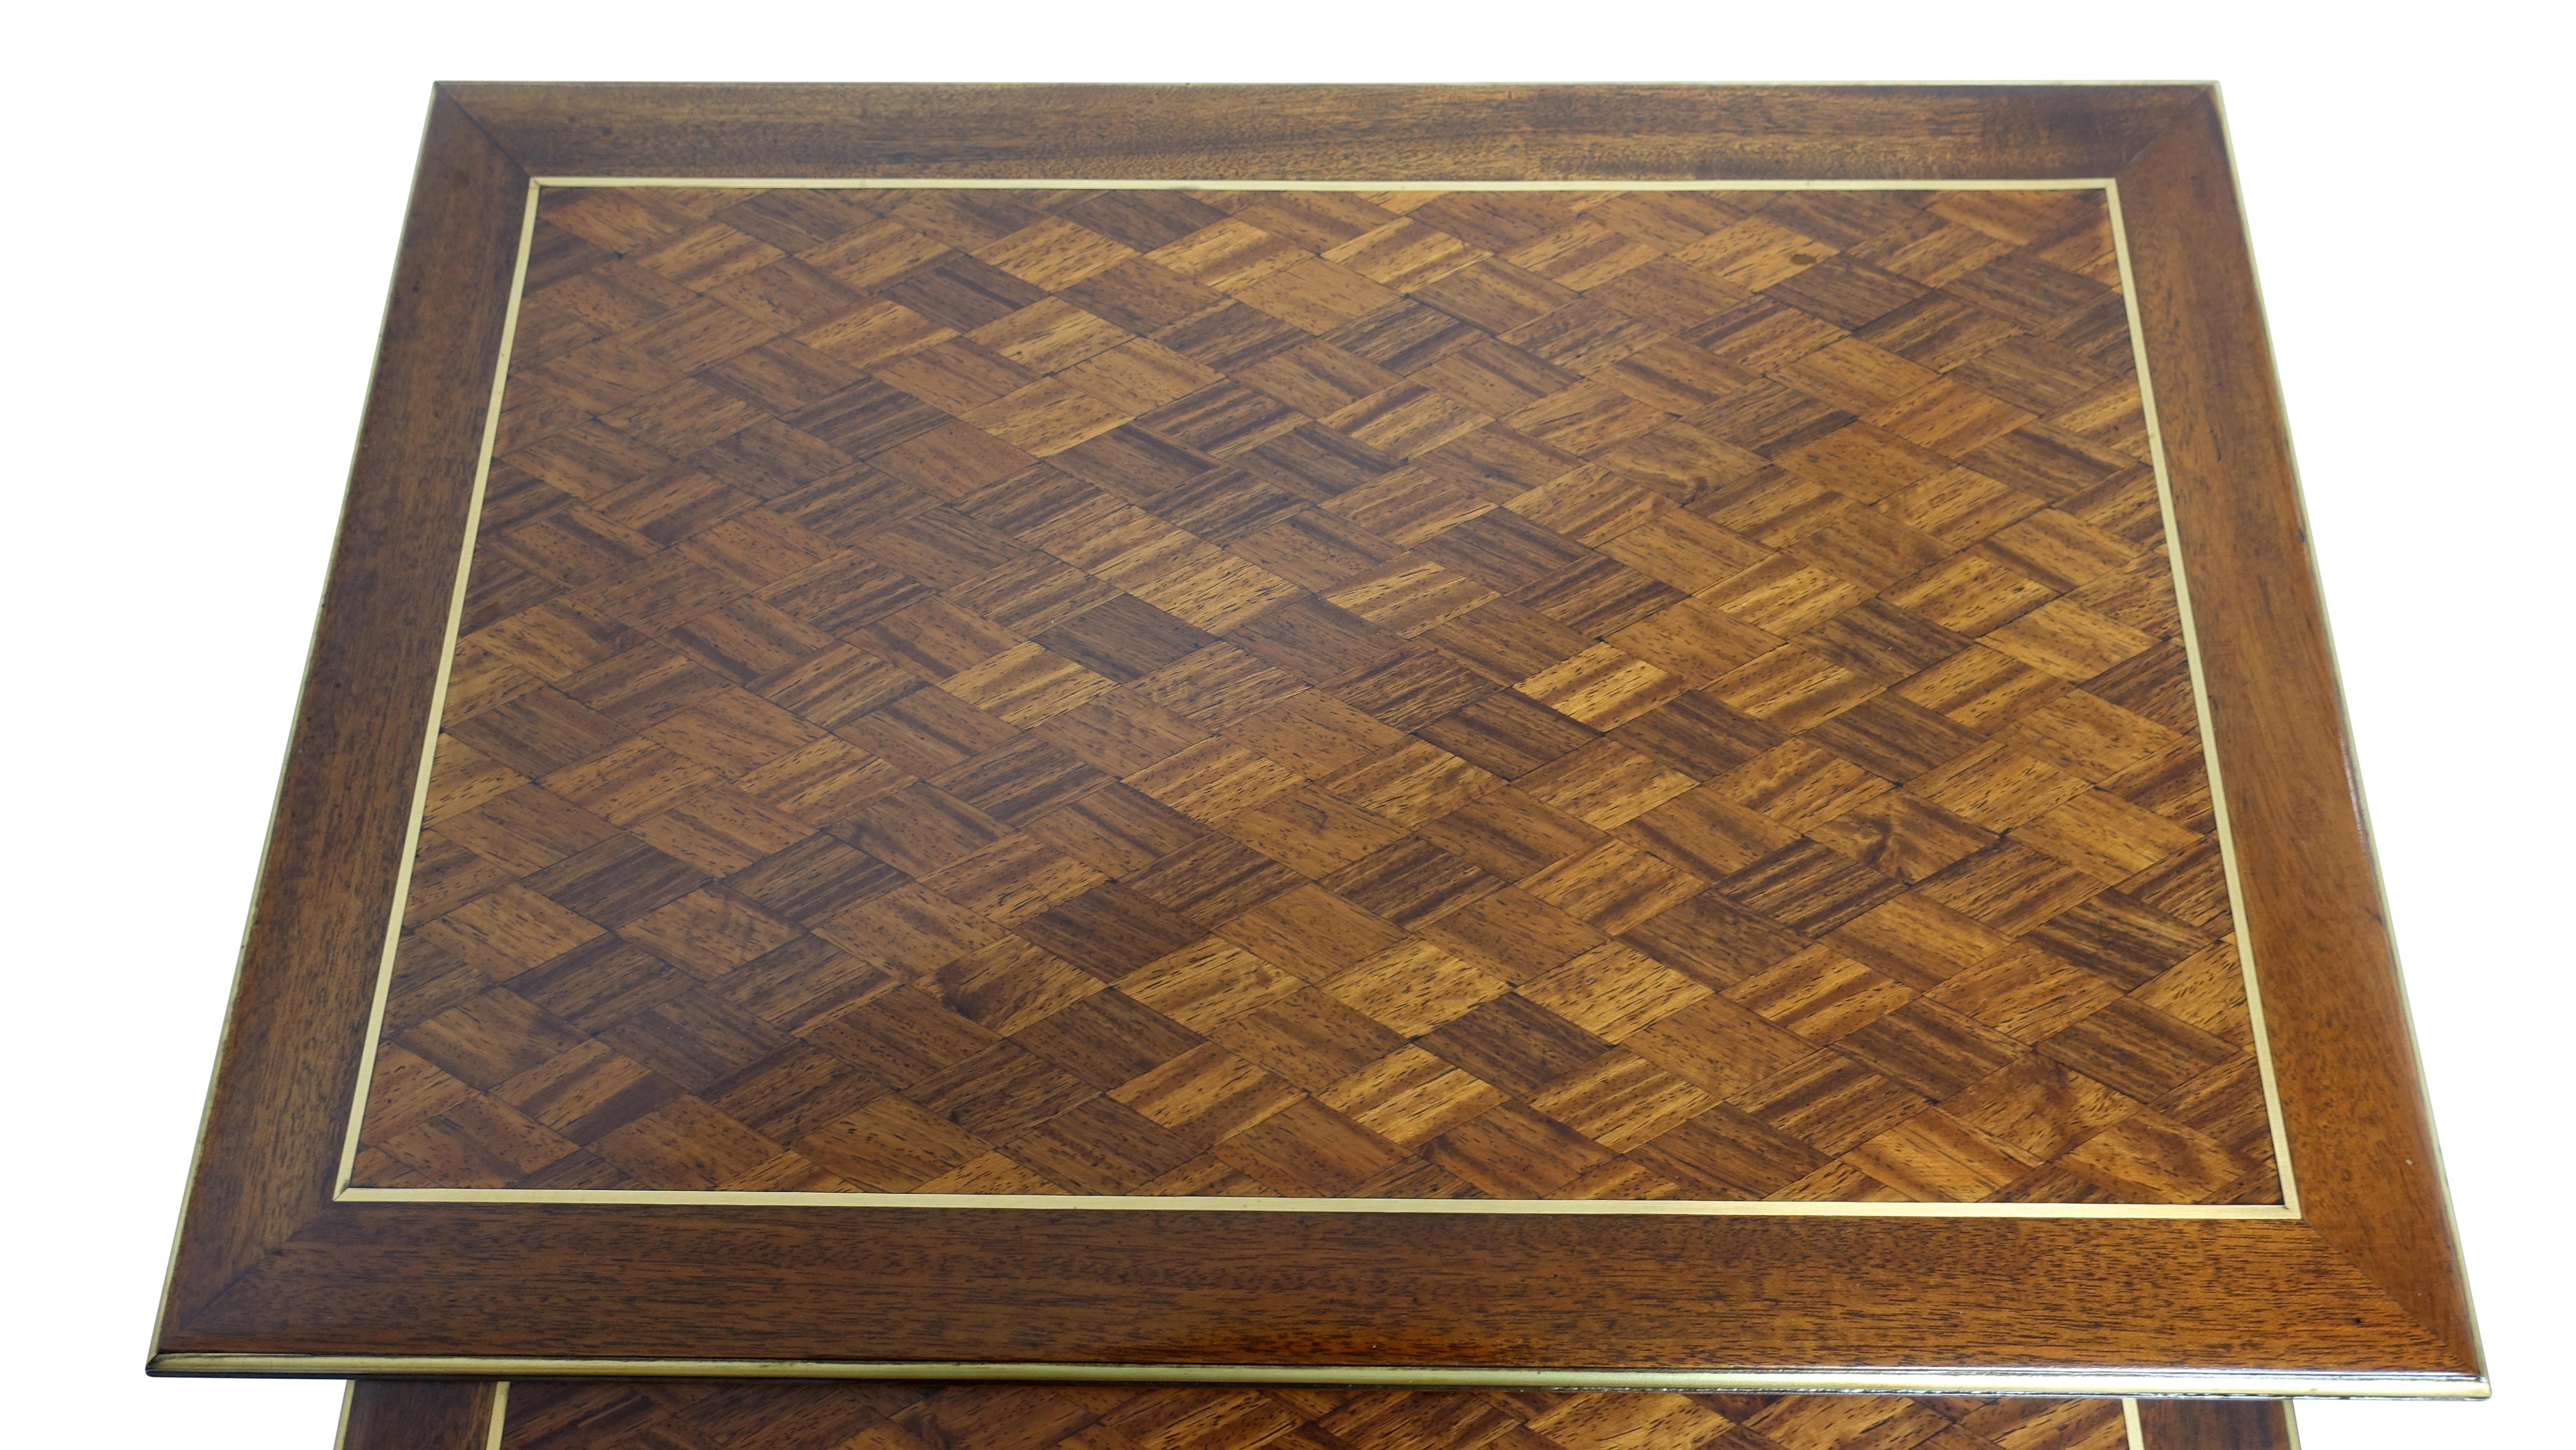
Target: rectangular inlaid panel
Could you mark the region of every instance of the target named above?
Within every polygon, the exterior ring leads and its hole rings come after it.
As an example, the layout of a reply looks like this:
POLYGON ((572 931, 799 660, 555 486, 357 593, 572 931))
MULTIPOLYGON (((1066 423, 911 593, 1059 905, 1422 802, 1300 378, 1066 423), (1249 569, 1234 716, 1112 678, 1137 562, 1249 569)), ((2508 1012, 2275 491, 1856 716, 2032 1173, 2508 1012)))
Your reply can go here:
POLYGON ((970 1385, 966 1386, 681 1382, 520 1383, 510 1386, 501 1450, 719 1450, 1054 1450, 1185 1450, 1189 1447, 1277 1447, 1281 1450, 1799 1450, 1924 1446, 1928 1450, 2132 1450, 2123 1405, 2117 1399, 1909 1398, 1877 1396, 1344 1390, 1320 1388, 1156 1388, 970 1385))
POLYGON ((2264 1206, 2283 1198, 2112 221, 2100 188, 1379 192, 558 186, 543 188, 351 1181, 359 1189, 762 1191, 1368 1200, 1881 1201, 2264 1206))

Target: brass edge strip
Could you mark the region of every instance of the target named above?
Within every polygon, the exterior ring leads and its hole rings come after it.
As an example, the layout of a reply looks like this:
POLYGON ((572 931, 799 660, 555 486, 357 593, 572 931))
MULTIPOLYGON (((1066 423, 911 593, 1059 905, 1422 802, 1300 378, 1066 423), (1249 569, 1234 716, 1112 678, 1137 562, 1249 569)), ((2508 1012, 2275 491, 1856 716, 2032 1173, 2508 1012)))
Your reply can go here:
POLYGON ((874 1207, 898 1209, 1052 1209, 1064 1211, 1132 1211, 1595 1215, 1600 1216, 1667 1215, 1718 1217, 1983 1218, 2002 1219, 2158 1219, 2212 1221, 2291 1221, 2299 1214, 2282 1205, 2177 1205, 1716 1200, 1481 1200, 1079 1195, 1004 1195, 775 1191, 420 1189, 346 1188, 336 1196, 343 1202, 412 1203, 545 1203, 605 1206, 663 1206, 874 1207))
POLYGON ((2247 915, 2192 604, 2183 559, 2183 549, 2144 342, 2142 319, 2116 181, 2105 185, 2111 231, 2122 284, 2152 468, 2156 482, 2194 704, 2202 744, 2247 1009, 2281 1187, 2283 1206, 2296 1218, 2300 1204, 2255 963, 2253 938, 2247 915))
POLYGON ((2137 1399, 2133 1397, 2124 1397, 2122 1403, 2125 1443, 2128 1450, 2147 1450, 2137 1399))
POLYGON ((346 1450, 354 1404, 356 1380, 345 1382, 334 1439, 334 1450, 346 1450))
POLYGON ((334 1184, 335 1199, 350 1186, 387 1003, 394 974, 395 959, 431 781, 444 706, 460 631, 473 553, 493 455, 538 212, 539 183, 532 179, 526 188, 520 232, 476 470, 472 484, 459 561, 446 624, 411 810, 356 1078, 354 1099, 334 1184))
POLYGON ((2294 1220, 2300 1217, 2235 867, 2179 542, 2146 368, 2136 297, 2115 180, 1876 180, 1598 182, 1602 188, 1622 190, 2103 190, 2119 267, 2186 652, 2212 791, 2218 836, 2284 1200, 2280 1205, 1974 1204, 1628 1200, 1403 1200, 677 1191, 357 1188, 350 1185, 372 1076, 456 641, 542 186, 861 189, 1181 189, 1329 191, 1396 189, 1579 191, 1584 181, 1411 182, 1301 181, 1219 182, 1119 179, 978 178, 942 180, 532 177, 486 429, 411 818, 334 1197, 335 1201, 399 1203, 535 1203, 709 1206, 964 1208, 1078 1211, 1230 1211, 1843 1217, 2197 1220, 2294 1220))
POLYGON ((2281 1403, 2281 1408, 2287 1440, 2287 1450, 2301 1450, 2301 1439, 2297 1422, 2295 1401, 2285 1398, 2281 1403))
POLYGON ((512 1381, 502 1379, 495 1382, 487 1435, 484 1450, 501 1450, 504 1439, 507 1406, 512 1381))
POLYGON ((548 187, 743 189, 1015 189, 1271 191, 1604 191, 2017 190, 2082 190, 2108 187, 2109 178, 2005 179, 1644 180, 1619 178, 1456 180, 1436 178, 1303 181, 1183 178, 829 178, 544 176, 534 180, 548 187))
POLYGON ((2481 1399, 2490 1393, 2485 1379, 2435 1375, 2273 1374, 2258 1372, 1878 1369, 1774 1370, 1529 1369, 1247 1364, 1125 1364, 568 1358, 174 1353, 155 1357, 149 1368, 160 1374, 306 1376, 694 1378, 1141 1384, 1236 1384, 1573 1389, 1641 1389, 1794 1393, 2021 1394, 2076 1398, 2127 1396, 2281 1398, 2304 1395, 2362 1398, 2481 1399))

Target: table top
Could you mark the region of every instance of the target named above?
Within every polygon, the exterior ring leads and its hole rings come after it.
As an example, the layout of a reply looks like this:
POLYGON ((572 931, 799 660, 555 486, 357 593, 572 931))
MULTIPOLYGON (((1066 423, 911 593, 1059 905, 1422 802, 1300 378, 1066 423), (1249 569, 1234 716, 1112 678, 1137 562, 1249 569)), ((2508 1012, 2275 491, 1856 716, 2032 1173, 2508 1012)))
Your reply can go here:
MULTIPOLYGON (((1628 150, 1563 161, 1397 149, 1286 165, 1256 153, 924 154, 922 137, 1087 107, 1235 128, 1234 112, 1166 91, 482 87, 441 91, 318 651, 155 1363, 168 1370, 715 1364, 1116 1366, 1682 1387, 2481 1390, 2335 707, 2233 207, 2207 215, 2225 158, 2197 88, 1646 91, 1628 150), (2083 121, 2024 155, 1948 155, 1943 116, 2083 121), (1737 141, 1674 175, 1657 126, 1737 141), (1569 1308, 1532 1277, 1578 1279, 1635 1318, 1569 1308), (1814 114, 1787 140, 1744 130, 1745 104, 1814 114)), ((1430 127, 1535 106, 1530 133, 1573 139, 1585 91, 1273 92, 1269 109, 1430 127)))

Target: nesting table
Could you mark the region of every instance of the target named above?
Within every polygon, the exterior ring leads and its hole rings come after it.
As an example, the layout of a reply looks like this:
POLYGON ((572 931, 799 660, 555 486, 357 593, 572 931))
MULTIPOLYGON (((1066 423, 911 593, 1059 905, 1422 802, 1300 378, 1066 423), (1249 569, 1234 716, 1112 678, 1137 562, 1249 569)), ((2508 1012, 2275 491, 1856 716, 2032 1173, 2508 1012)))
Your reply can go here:
POLYGON ((353 1377, 345 1443, 359 1447, 1436 1447, 2023 1450, 2287 1445, 2283 1396, 2484 1394, 2483 1376, 2386 933, 2215 95, 2205 87, 1010 87, 449 85, 435 93, 362 436, 151 1365, 159 1373, 353 1377))

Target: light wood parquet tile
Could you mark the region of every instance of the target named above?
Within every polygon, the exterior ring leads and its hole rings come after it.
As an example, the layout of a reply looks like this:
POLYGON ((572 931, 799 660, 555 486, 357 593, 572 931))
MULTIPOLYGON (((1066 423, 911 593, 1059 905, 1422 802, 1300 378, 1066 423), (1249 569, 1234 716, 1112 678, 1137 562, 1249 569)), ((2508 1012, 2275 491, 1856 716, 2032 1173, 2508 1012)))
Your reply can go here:
POLYGON ((2094 192, 1444 193, 576 188, 545 191, 354 1176, 356 1186, 1335 1197, 2271 1203, 2280 1197, 2108 219, 2094 192))
POLYGON ((755 1446, 764 1450, 1045 1450, 1060 1446, 1094 1450, 1276 1445, 1304 1450, 1473 1450, 1835 1450, 1849 1446, 1928 1446, 1943 1450, 2128 1450, 2123 1408, 2117 1399, 1913 1398, 1841 1395, 1423 1391, 1219 1387, 1201 1388, 615 1381, 519 1383, 511 1387, 501 1445, 507 1450, 721 1450, 755 1446))

